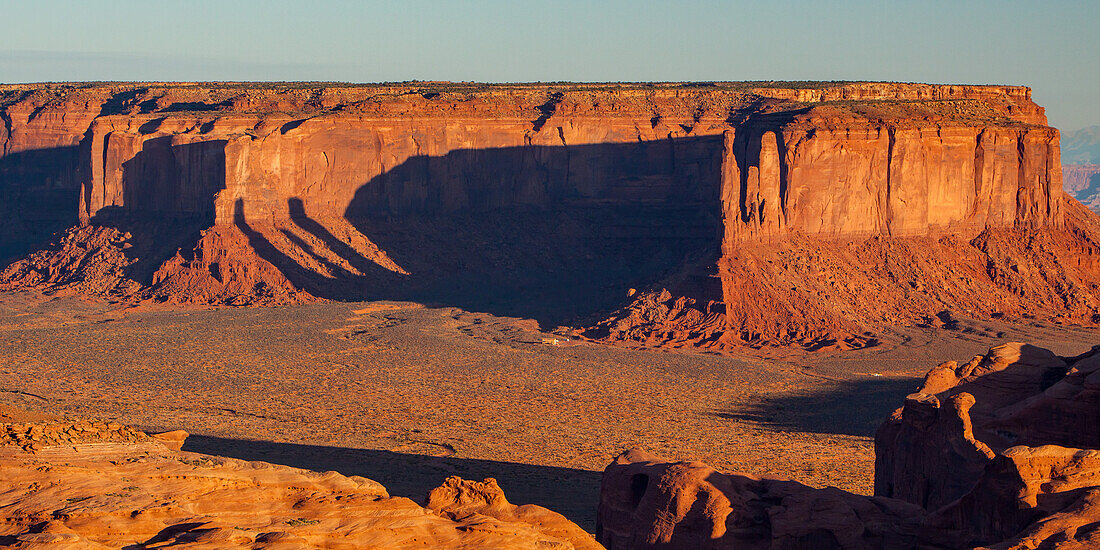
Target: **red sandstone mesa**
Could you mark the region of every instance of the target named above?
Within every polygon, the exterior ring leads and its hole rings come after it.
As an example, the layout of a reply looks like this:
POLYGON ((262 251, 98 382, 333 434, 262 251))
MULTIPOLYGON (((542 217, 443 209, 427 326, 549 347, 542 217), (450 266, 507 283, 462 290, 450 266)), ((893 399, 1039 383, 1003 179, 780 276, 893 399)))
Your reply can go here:
POLYGON ((201 303, 261 304, 336 299, 407 298, 538 318, 543 324, 592 322, 585 336, 672 346, 722 347, 739 343, 867 346, 881 326, 919 321, 946 309, 982 319, 995 315, 1091 324, 1098 311, 1097 219, 1062 193, 1058 135, 1024 87, 876 83, 756 84, 697 85, 506 85, 334 86, 199 84, 4 86, 0 185, 11 198, 4 254, 19 255, 52 231, 82 225, 2 272, 3 286, 201 303), (642 288, 628 304, 626 289, 642 288))
POLYGON ((608 549, 807 548, 955 549, 974 548, 1020 549, 1031 548, 1089 549, 1100 543, 1100 347, 1076 358, 1061 358, 1044 349, 1020 344, 1002 345, 960 367, 952 361, 931 369, 921 389, 876 434, 876 497, 865 497, 830 488, 814 489, 792 481, 763 480, 743 475, 721 473, 698 462, 669 462, 636 450, 624 453, 604 472, 596 536, 608 549))

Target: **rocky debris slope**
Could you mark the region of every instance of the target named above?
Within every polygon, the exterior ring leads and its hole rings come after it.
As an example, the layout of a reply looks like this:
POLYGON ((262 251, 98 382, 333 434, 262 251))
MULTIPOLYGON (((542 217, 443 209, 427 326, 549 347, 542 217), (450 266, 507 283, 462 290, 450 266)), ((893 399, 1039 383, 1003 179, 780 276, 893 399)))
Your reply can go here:
POLYGON ((129 427, 95 422, 6 424, 0 427, 0 546, 15 548, 400 548, 599 549, 591 536, 561 516, 538 506, 511 506, 493 479, 478 483, 453 478, 432 493, 427 509, 408 499, 389 497, 384 487, 369 479, 177 451, 186 435, 179 431, 150 437, 129 427))
POLYGON ((961 366, 951 361, 930 370, 923 386, 876 434, 876 497, 855 495, 832 488, 814 489, 792 481, 763 480, 744 475, 721 473, 699 462, 670 462, 636 450, 624 453, 604 471, 596 538, 609 549, 806 548, 956 549, 973 548, 1021 549, 1041 548, 1084 549, 1100 546, 1100 384, 1100 346, 1079 357, 1061 358, 1046 350, 1022 344, 1006 344, 961 366))
POLYGON ((179 240, 178 228, 161 224, 149 224, 136 232, 106 225, 84 225, 65 230, 55 241, 0 271, 0 291, 30 288, 48 289, 49 293, 94 295, 141 301, 194 304, 261 305, 296 304, 317 301, 316 297, 294 286, 279 270, 253 253, 246 236, 235 228, 210 228, 199 233, 197 242, 181 244, 181 248, 163 247, 164 241, 179 240), (142 279, 152 284, 141 284, 142 279))
POLYGON ((1062 229, 990 228, 967 240, 953 234, 918 237, 875 236, 864 239, 822 239, 796 234, 774 242, 741 244, 721 259, 721 275, 671 278, 663 285, 641 291, 632 304, 582 332, 592 337, 665 346, 719 349, 735 344, 758 346, 797 344, 811 350, 860 348, 877 343, 883 327, 937 324, 939 318, 961 316, 973 319, 1040 320, 1054 323, 1091 326, 1100 320, 1100 217, 1067 198, 1062 229), (725 299, 715 299, 719 287, 725 299))
POLYGON ((0 87, 0 193, 4 194, 0 256, 12 262, 0 275, 0 288, 105 294, 118 299, 249 305, 340 299, 412 300, 535 319, 544 325, 592 326, 585 336, 665 346, 721 348, 743 344, 860 347, 875 343, 874 333, 894 322, 914 323, 943 311, 1090 324, 1100 308, 1100 270, 1089 259, 1097 255, 1095 220, 1084 221, 1063 196, 1058 134, 1025 87, 863 83, 723 83, 700 84, 508 85, 429 83, 408 85, 226 84, 74 84, 0 87), (1052 276, 1039 278, 1016 271, 1031 265, 1052 276), (915 250, 922 258, 916 269, 903 261, 915 250), (992 312, 979 304, 1005 302, 1010 306, 992 312), (884 304, 867 298, 887 289, 884 304))

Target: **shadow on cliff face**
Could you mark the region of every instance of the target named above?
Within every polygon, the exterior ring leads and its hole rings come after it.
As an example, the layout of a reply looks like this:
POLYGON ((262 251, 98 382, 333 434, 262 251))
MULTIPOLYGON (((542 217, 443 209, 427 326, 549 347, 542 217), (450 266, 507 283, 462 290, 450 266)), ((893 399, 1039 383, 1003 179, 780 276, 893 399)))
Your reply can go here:
MULTIPOLYGON (((694 258, 718 253, 722 231, 719 197, 723 136, 705 136, 648 142, 455 150, 442 156, 415 156, 362 184, 340 217, 310 218, 311 197, 286 197, 288 218, 267 214, 250 220, 250 200, 269 208, 264 197, 248 197, 236 203, 232 222, 245 236, 256 254, 277 268, 293 285, 318 297, 339 300, 399 300, 535 319, 545 328, 567 323, 594 321, 629 301, 628 290, 644 288, 677 273, 694 258)), ((178 251, 188 269, 203 263, 195 246, 201 232, 216 223, 216 195, 226 187, 225 139, 182 144, 168 136, 145 139, 131 159, 104 170, 121 176, 95 188, 81 174, 80 152, 75 147, 15 154, 0 160, 0 190, 7 194, 10 211, 0 253, 20 257, 54 232, 73 225, 81 208, 94 213, 93 223, 118 229, 124 254, 132 263, 125 267, 126 277, 146 286, 154 285, 154 273, 178 251), (82 180, 84 204, 78 200, 82 180)))
POLYGON ((534 146, 454 151, 441 157, 416 156, 363 184, 345 211, 345 220, 406 273, 383 268, 329 230, 323 220, 311 219, 301 198, 290 198, 287 211, 300 236, 286 229, 278 229, 282 250, 271 242, 269 227, 248 222, 243 201, 236 203, 233 223, 246 235, 257 254, 280 269, 292 283, 316 296, 344 300, 406 300, 502 315, 534 318, 545 328, 577 320, 589 320, 628 301, 628 289, 644 287, 678 271, 690 258, 719 250, 721 230, 718 196, 720 184, 721 135, 650 143, 606 144, 565 147, 534 146), (338 256, 352 271, 324 258, 338 256), (325 275, 305 266, 318 264, 325 275))
POLYGON ((318 471, 336 471, 344 475, 357 475, 380 481, 392 495, 409 497, 422 504, 428 492, 441 484, 449 476, 456 475, 466 479, 479 481, 488 477, 496 478, 511 503, 518 504, 536 504, 560 513, 591 532, 594 528, 601 476, 599 472, 565 468, 483 460, 426 456, 385 451, 244 440, 195 435, 187 437, 183 450, 253 461, 261 461, 318 471))
MULTIPOLYGON (((98 225, 113 227, 132 236, 127 241, 127 256, 135 262, 127 267, 127 276, 145 285, 152 285, 154 272, 178 250, 182 254, 191 254, 201 232, 215 224, 215 195, 225 188, 225 139, 173 145, 171 135, 145 140, 139 152, 122 164, 120 196, 104 200, 116 204, 99 208, 92 220, 98 225)), ((92 190, 88 187, 84 195, 89 198, 92 190)))
POLYGON ((78 146, 69 146, 32 150, 9 154, 0 158, 0 269, 49 240, 52 235, 77 223, 80 174, 80 156, 78 146))
POLYGON ((873 436, 878 427, 904 401, 906 396, 918 389, 921 383, 921 378, 895 378, 875 377, 868 379, 844 381, 806 391, 752 399, 748 403, 713 413, 722 418, 756 423, 775 429, 818 433, 863 436, 873 436))

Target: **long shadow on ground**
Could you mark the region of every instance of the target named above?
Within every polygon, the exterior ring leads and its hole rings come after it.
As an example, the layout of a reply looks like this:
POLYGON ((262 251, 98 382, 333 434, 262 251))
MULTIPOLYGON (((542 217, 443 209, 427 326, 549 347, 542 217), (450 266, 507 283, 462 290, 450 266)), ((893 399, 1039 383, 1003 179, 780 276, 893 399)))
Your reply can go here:
POLYGON ((921 382, 920 378, 872 378, 867 380, 847 381, 810 390, 757 398, 713 414, 723 418, 753 422, 777 429, 817 433, 862 436, 873 436, 878 427, 892 412, 903 404, 906 396, 917 390, 921 382))
POLYGON ((456 475, 466 479, 482 480, 487 477, 495 477, 511 503, 518 504, 538 504, 560 513, 590 532, 594 532, 601 473, 592 471, 485 460, 446 458, 372 450, 232 439, 198 435, 190 435, 182 450, 247 460, 253 460, 319 471, 336 471, 345 475, 359 475, 382 483, 392 495, 408 497, 422 504, 428 492, 439 485, 449 476, 456 475))

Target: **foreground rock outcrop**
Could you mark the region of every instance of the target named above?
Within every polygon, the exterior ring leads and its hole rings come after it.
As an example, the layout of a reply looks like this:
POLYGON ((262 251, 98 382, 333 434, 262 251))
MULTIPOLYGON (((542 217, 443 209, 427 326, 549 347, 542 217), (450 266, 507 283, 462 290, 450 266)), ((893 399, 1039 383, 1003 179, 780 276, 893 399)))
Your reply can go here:
POLYGON ((718 349, 737 344, 865 347, 885 325, 915 323, 946 310, 977 318, 1040 319, 1091 325, 1100 313, 1097 218, 1063 194, 1058 135, 1025 87, 862 83, 744 83, 562 86, 426 83, 413 85, 77 84, 0 87, 0 191, 5 195, 1 255, 13 262, 0 273, 0 287, 97 294, 123 299, 245 305, 299 303, 322 299, 397 299, 436 303, 575 326, 589 338, 718 349))
POLYGON ((763 480, 744 475, 722 473, 698 462, 671 462, 634 450, 623 454, 604 471, 596 538, 611 550, 736 548, 1027 549, 1039 548, 1088 549, 1100 544, 1100 346, 1080 357, 1060 358, 1047 350, 1022 344, 999 346, 961 366, 952 361, 931 369, 920 392, 913 394, 876 435, 875 497, 855 495, 832 488, 816 489, 791 481, 763 480))
POLYGON ((671 462, 635 449, 622 454, 605 470, 597 519, 597 539, 609 550, 649 549, 714 549, 879 548, 913 548, 923 513, 919 507, 897 500, 856 495, 834 488, 814 489, 797 482, 761 479, 743 475, 721 473, 700 462, 671 462))
POLYGON ((432 493, 427 509, 406 498, 390 497, 383 486, 369 479, 177 451, 187 434, 179 432, 151 436, 121 425, 93 422, 67 422, 59 421, 0 424, 0 546, 15 548, 327 548, 600 549, 591 536, 562 516, 535 505, 517 506, 509 504, 494 480, 471 482, 453 478, 432 493))
MULTIPOLYGON (((903 499, 930 509, 938 509, 969 493, 979 482, 982 473, 1015 465, 1022 467, 1034 455, 1039 476, 1059 475, 1076 476, 1057 471, 1072 462, 1095 471, 1100 453, 1076 449, 1100 449, 1100 347, 1078 357, 1060 357, 1051 352, 1025 344, 1004 344, 961 365, 951 360, 928 371, 923 387, 905 400, 905 404, 876 433, 875 494, 903 499), (1063 466, 1042 465, 1046 460, 1063 466)), ((1068 491, 1072 484, 1043 485, 1034 479, 1036 473, 1020 473, 1025 481, 1033 478, 1029 492, 1057 492, 1068 491)))

